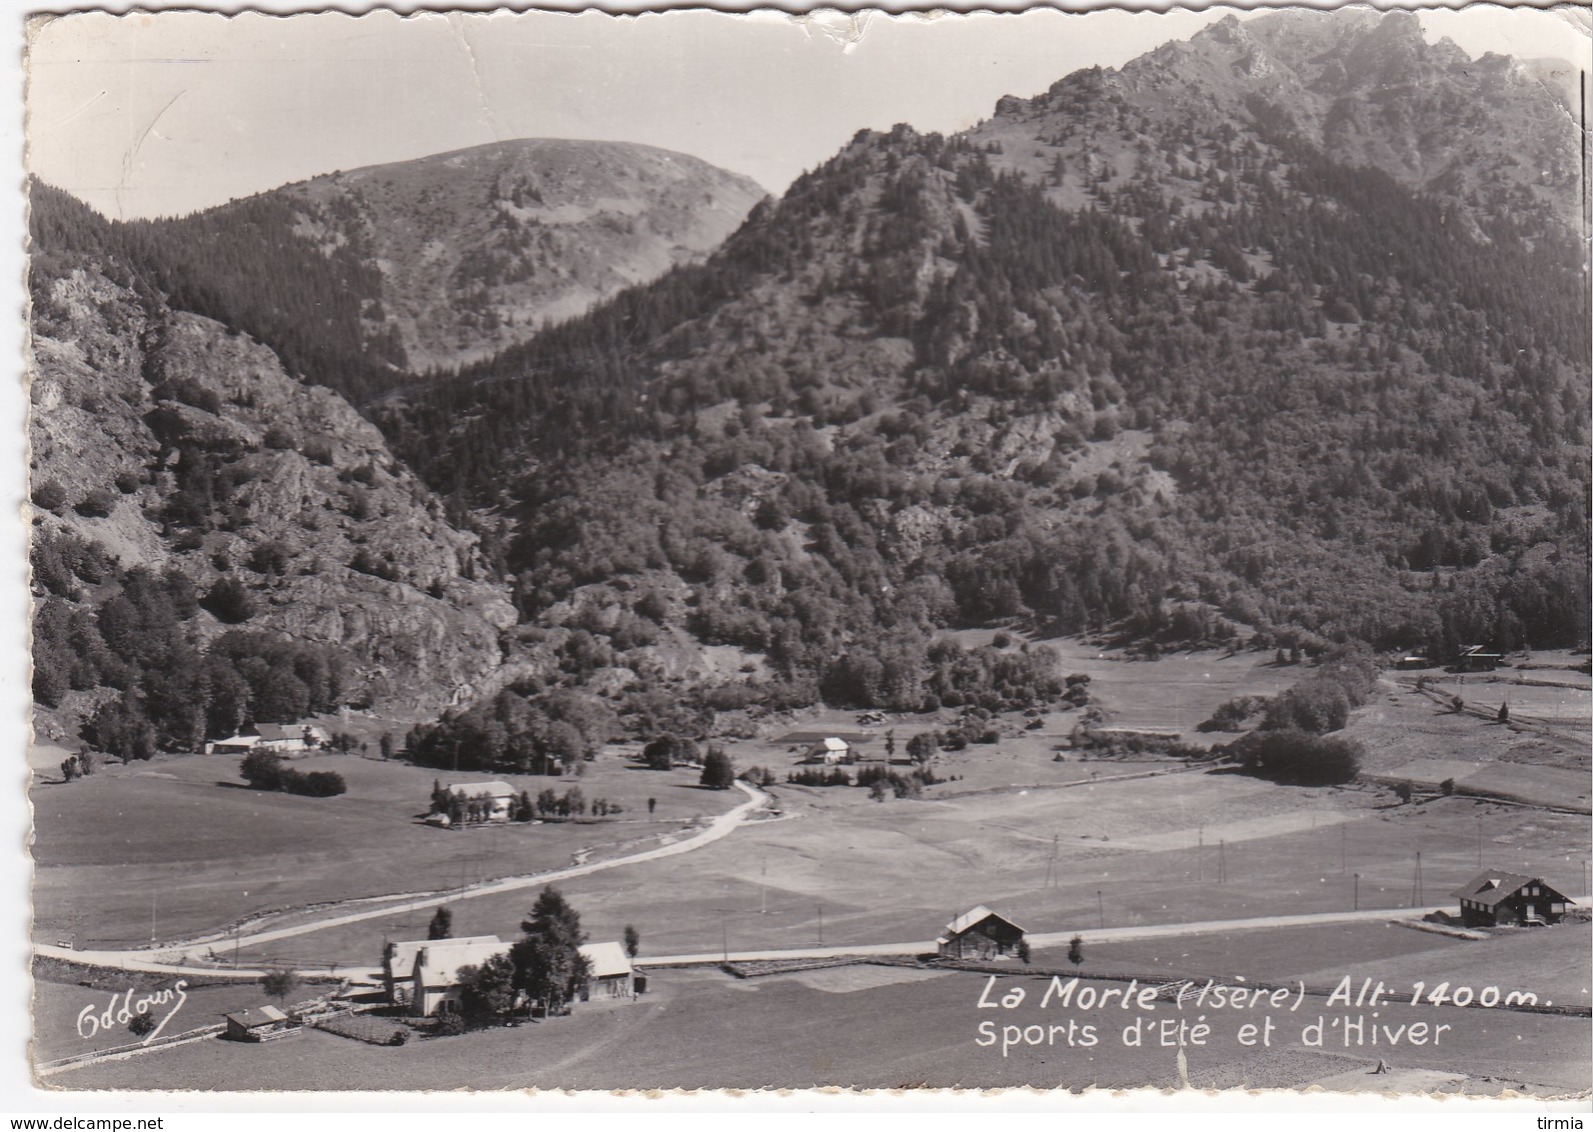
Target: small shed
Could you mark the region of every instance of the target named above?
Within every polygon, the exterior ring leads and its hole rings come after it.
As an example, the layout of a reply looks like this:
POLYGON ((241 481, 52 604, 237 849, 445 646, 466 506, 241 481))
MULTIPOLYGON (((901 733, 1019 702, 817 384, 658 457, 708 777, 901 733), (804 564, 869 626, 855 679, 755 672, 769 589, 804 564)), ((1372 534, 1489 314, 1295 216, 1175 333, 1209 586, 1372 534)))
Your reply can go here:
POLYGON ((247 1042, 262 1042, 299 1033, 301 1028, 293 1023, 289 1016, 275 1006, 267 1005, 229 1013, 224 1016, 226 1024, 225 1037, 229 1040, 247 1042))
POLYGON ((582 1000, 598 999, 631 998, 636 994, 634 969, 631 961, 618 941, 581 945, 578 952, 589 961, 590 979, 582 1000))
POLYGON ((1504 659, 1502 654, 1488 651, 1484 645, 1469 645, 1461 651, 1456 667, 1463 672, 1492 671, 1500 666, 1504 659))
POLYGON ((1460 901, 1461 919, 1467 927, 1555 924, 1564 916, 1567 905, 1575 904, 1563 894, 1544 883, 1541 878, 1506 872, 1482 873, 1450 895, 1460 901))
POLYGON ((957 917, 948 924, 936 941, 938 952, 941 958, 986 960, 1015 953, 1025 934, 1022 928, 1006 918, 981 905, 957 917))
POLYGON ((845 762, 851 754, 851 745, 846 741, 837 737, 827 737, 809 749, 807 761, 817 763, 831 764, 845 762))

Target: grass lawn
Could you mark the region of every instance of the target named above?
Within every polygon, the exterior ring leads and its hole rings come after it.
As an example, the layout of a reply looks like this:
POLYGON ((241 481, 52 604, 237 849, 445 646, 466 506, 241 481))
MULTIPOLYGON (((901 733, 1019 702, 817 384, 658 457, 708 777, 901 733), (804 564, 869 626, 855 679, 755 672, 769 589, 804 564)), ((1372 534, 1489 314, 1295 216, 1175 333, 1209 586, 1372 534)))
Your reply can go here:
MULTIPOLYGON (((985 1086, 1112 1087, 1174 1083, 1174 1048, 1148 1044, 1137 1049, 1121 1044, 1122 1012, 1039 1007, 1043 983, 1025 981, 1032 993, 1024 1006, 1011 1012, 978 1008, 984 977, 959 973, 927 978, 835 980, 814 987, 812 976, 737 981, 714 971, 664 972, 653 981, 657 991, 633 1003, 579 1007, 571 1018, 453 1038, 419 1040, 398 1048, 377 1048, 318 1033, 260 1047, 209 1042, 60 1074, 51 1083, 68 1088, 199 1089, 337 1089, 684 1088, 985 1086), (1068 1024, 1094 1025, 1098 1044, 1019 1046, 1003 1055, 999 1037, 1003 1025, 1068 1024), (981 1046, 979 1023, 993 1021, 998 1044, 981 1046)), ((1380 1055, 1396 1065, 1496 1077, 1497 1086, 1533 1084, 1561 1094, 1586 1087, 1586 1019, 1430 1008, 1385 1010, 1381 1020, 1447 1022, 1452 1029, 1440 1047, 1364 1048, 1311 1053, 1298 1048, 1298 1028, 1319 1011, 1278 1015, 1280 1051, 1294 1060, 1271 1063, 1269 1078, 1250 1077, 1254 1085, 1303 1087, 1315 1079, 1371 1067, 1380 1055)), ((1236 1038, 1243 1019, 1230 1012, 1215 1019, 1208 1045, 1187 1049, 1191 1077, 1210 1075, 1253 1056, 1236 1038)), ((1155 1018, 1174 1017, 1171 1004, 1161 1004, 1155 1018)))
POLYGON ((621 804, 622 815, 602 821, 501 826, 449 832, 415 823, 427 807, 433 780, 452 776, 393 762, 338 755, 294 760, 299 770, 331 769, 345 776, 349 792, 333 799, 306 798, 245 789, 237 776, 239 756, 177 756, 129 766, 113 765, 69 785, 36 776, 32 796, 35 812, 35 914, 39 939, 72 941, 80 948, 140 945, 155 935, 164 941, 220 927, 269 910, 401 892, 443 890, 479 880, 562 867, 578 852, 597 853, 664 835, 744 801, 742 794, 697 789, 694 771, 658 772, 634 769, 619 752, 606 752, 579 777, 508 776, 508 782, 531 792, 579 786, 588 801, 601 796, 621 804), (648 817, 647 798, 656 798, 656 813, 648 817))
MULTIPOLYGON (((686 857, 651 862, 562 882, 593 940, 617 939, 627 923, 641 930, 644 955, 930 940, 951 917, 978 903, 990 904, 1036 933, 1082 929, 1108 927, 1351 909, 1359 887, 1359 908, 1403 909, 1413 904, 1415 852, 1423 853, 1422 903, 1435 904, 1476 872, 1479 827, 1487 861, 1499 868, 1578 877, 1589 837, 1585 820, 1453 798, 1406 806, 1388 805, 1385 791, 1281 788, 1246 777, 1197 773, 1059 789, 961 795, 949 801, 871 801, 858 789, 773 788, 787 817, 753 824, 686 857)), ((428 911, 322 931, 274 944, 271 957, 375 964, 383 939, 423 936, 428 911)), ((455 933, 514 935, 535 894, 521 891, 452 903, 455 933)), ((1442 947, 1440 938, 1408 933, 1426 947, 1442 947)))
MULTIPOLYGON (((1447 969, 1473 943, 1381 922, 1354 922, 1341 924, 1210 933, 1160 939, 1086 943, 1078 973, 1153 974, 1176 978, 1244 979, 1278 984, 1304 978, 1309 985, 1334 984, 1347 970, 1394 969, 1387 961, 1397 959, 1430 970, 1447 969)), ((1050 967, 1067 967, 1065 946, 1034 949, 1034 962, 1050 967)))
MULTIPOLYGON (((135 978, 119 985, 97 988, 45 979, 35 981, 33 1007, 33 1054, 37 1061, 46 1061, 140 1041, 120 1022, 108 1029, 97 1028, 95 1023, 79 1019, 86 1007, 94 1007, 94 1014, 101 1017, 107 1007, 121 1008, 127 1001, 127 989, 132 988, 134 1001, 161 989, 174 988, 178 979, 168 977, 140 982, 135 978)), ((224 1013, 259 1006, 270 1003, 257 983, 194 985, 201 980, 187 979, 180 1005, 177 997, 150 1009, 158 1022, 171 1015, 160 1035, 164 1037, 221 1022, 224 1013)))

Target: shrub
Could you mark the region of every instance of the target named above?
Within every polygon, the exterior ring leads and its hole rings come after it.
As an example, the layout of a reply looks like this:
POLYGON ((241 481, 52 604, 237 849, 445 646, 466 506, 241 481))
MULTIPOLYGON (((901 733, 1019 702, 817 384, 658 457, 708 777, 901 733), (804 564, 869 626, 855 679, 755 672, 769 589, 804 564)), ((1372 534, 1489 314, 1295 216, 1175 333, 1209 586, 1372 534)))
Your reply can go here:
POLYGON ((258 574, 281 576, 285 574, 294 556, 292 549, 279 540, 270 540, 253 547, 248 560, 249 567, 258 574))
POLYGON ((280 451, 294 449, 297 445, 296 439, 290 430, 280 425, 271 425, 264 434, 263 441, 266 448, 280 451))
POLYGON ((86 517, 109 517, 116 504, 116 494, 110 489, 101 487, 90 490, 75 506, 75 511, 86 517))
POLYGON ((201 605, 219 620, 228 624, 238 624, 249 620, 254 614, 255 608, 247 589, 242 582, 230 577, 224 577, 217 582, 207 594, 201 605))
POLYGON ((156 1024, 153 1014, 146 1010, 133 1016, 128 1025, 129 1032, 138 1037, 143 1037, 155 1030, 156 1024))
POLYGON ((1346 783, 1354 779, 1359 771, 1362 749, 1357 742, 1340 738, 1317 736, 1293 729, 1254 732, 1227 748, 1228 753, 1237 755, 1247 772, 1282 784, 1303 785, 1330 785, 1346 783))
POLYGON ((340 795, 346 792, 346 783, 340 774, 328 771, 316 771, 305 774, 291 770, 286 773, 287 789, 291 793, 312 797, 331 797, 340 795))
POLYGON ((280 790, 284 769, 280 756, 270 751, 252 751, 243 758, 240 768, 240 774, 249 784, 251 788, 262 790, 280 790))
POLYGON ((648 767, 655 770, 671 770, 679 751, 679 742, 674 736, 666 734, 652 740, 642 750, 643 759, 648 767))
POLYGON ((153 391, 153 396, 158 400, 173 400, 213 414, 219 414, 222 407, 219 395, 213 390, 206 387, 191 379, 173 379, 165 382, 153 391))
POLYGON ((115 476, 114 483, 118 491, 124 494, 132 494, 138 490, 141 480, 138 473, 130 470, 124 470, 115 476))
POLYGON ((44 510, 58 512, 67 504, 67 492, 63 485, 53 479, 33 486, 31 498, 34 505, 44 510))
POLYGON ((787 773, 787 782, 791 784, 815 787, 848 786, 853 784, 852 778, 844 768, 837 766, 827 768, 805 768, 787 773))
POLYGON ((399 1047, 405 1045, 408 1040, 408 1031, 401 1028, 394 1030, 387 1042, 388 1046, 399 1047))
POLYGON ((1197 730, 1204 732, 1217 731, 1235 731, 1241 729, 1246 722, 1267 707, 1269 698, 1262 696, 1239 696, 1223 703, 1216 708, 1210 718, 1197 725, 1197 730))

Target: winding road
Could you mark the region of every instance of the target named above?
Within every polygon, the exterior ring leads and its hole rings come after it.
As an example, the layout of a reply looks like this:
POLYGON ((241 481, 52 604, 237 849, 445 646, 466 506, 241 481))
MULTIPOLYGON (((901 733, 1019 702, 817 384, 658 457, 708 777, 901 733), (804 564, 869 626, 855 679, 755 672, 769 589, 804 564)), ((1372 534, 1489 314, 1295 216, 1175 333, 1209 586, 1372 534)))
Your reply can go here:
POLYGON ((38 943, 33 948, 37 956, 117 969, 180 975, 214 975, 221 973, 243 977, 261 977, 266 971, 163 962, 158 955, 184 951, 225 940, 237 947, 254 946, 349 924, 456 903, 463 900, 543 886, 608 870, 688 853, 725 838, 769 803, 769 796, 739 780, 734 785, 748 796, 747 801, 712 819, 706 828, 687 838, 630 855, 538 873, 505 878, 440 895, 436 894, 248 934, 213 934, 150 949, 116 950, 79 950, 38 943))

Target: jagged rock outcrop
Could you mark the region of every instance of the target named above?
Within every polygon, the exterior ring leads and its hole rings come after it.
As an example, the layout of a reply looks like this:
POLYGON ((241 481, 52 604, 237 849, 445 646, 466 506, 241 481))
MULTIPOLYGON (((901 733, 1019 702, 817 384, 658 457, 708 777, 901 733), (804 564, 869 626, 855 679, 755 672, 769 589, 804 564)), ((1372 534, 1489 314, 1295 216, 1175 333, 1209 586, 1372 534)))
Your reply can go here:
MULTIPOLYGON (((339 649, 349 662, 351 697, 422 712, 466 696, 500 664, 499 633, 515 621, 501 588, 488 581, 475 536, 451 527, 438 500, 391 455, 380 433, 331 390, 301 384, 284 373, 275 353, 243 334, 137 295, 84 261, 53 278, 35 281, 31 430, 33 490, 56 484, 64 504, 34 513, 38 535, 62 529, 102 545, 123 567, 177 568, 203 593, 226 575, 244 583, 256 609, 247 626, 339 649), (106 496, 98 507, 83 503, 96 490, 106 496)), ((191 621, 201 642, 228 628, 203 612, 191 621)))

